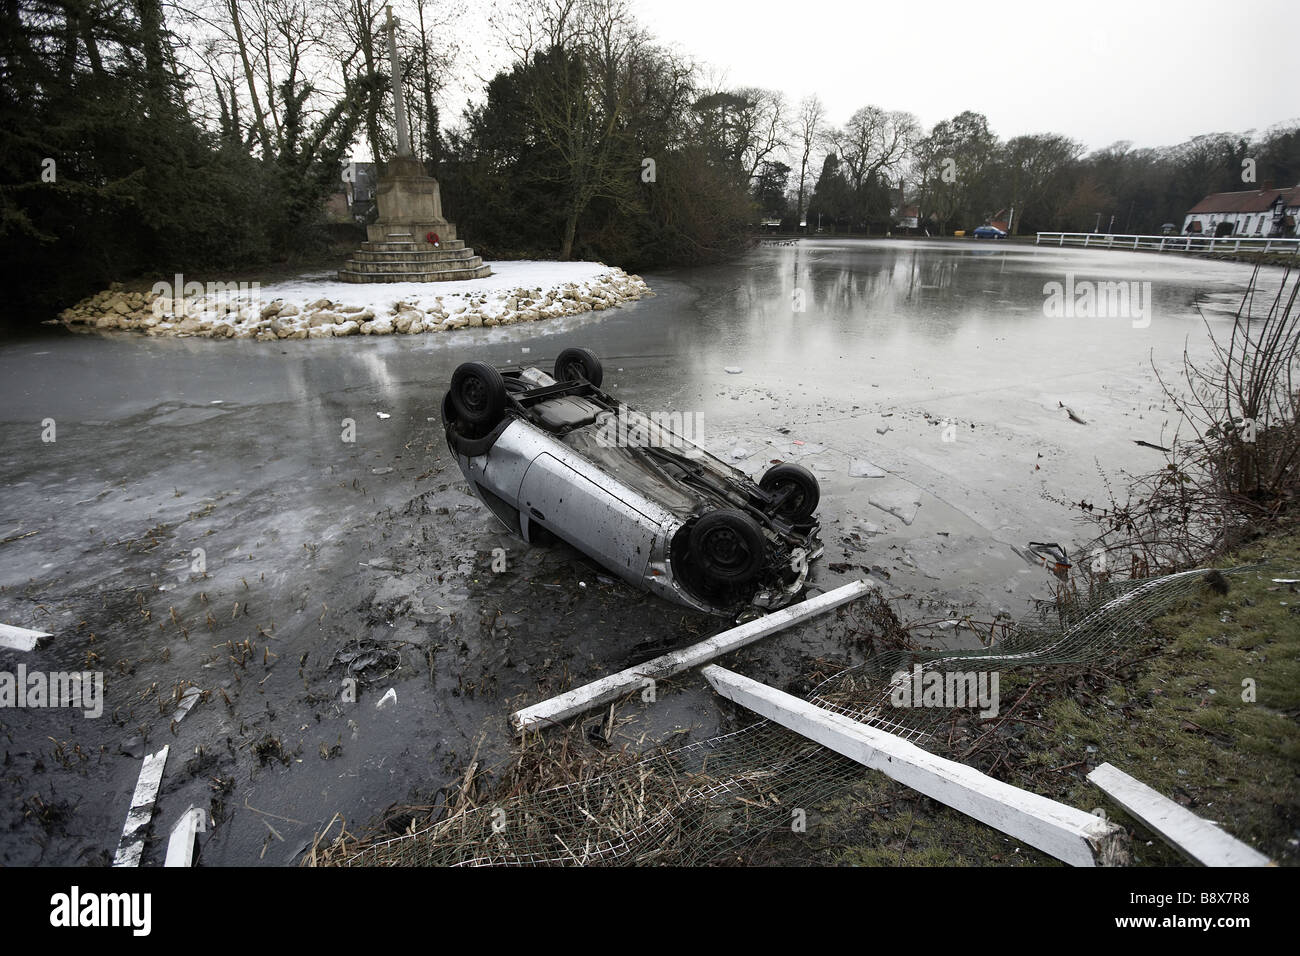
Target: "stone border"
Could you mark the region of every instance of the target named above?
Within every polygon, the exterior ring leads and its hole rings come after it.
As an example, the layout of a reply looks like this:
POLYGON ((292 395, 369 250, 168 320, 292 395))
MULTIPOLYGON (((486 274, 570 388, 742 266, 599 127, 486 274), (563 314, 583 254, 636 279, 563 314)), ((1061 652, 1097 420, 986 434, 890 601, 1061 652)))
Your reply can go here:
MULTIPOLYGON (((48 323, 110 331, 137 331, 152 336, 221 338, 251 338, 261 341, 367 335, 417 334, 465 328, 505 326, 607 309, 654 294, 641 277, 613 268, 590 280, 563 283, 550 288, 518 288, 488 293, 436 295, 438 284, 429 284, 431 304, 422 306, 410 296, 393 304, 386 314, 377 314, 372 307, 319 298, 313 301, 293 302, 278 298, 264 303, 259 289, 213 293, 184 300, 178 316, 174 300, 154 293, 124 292, 118 283, 64 311, 48 323), (444 305, 444 298, 458 300, 444 305)), ((370 287, 357 284, 358 292, 370 287)))

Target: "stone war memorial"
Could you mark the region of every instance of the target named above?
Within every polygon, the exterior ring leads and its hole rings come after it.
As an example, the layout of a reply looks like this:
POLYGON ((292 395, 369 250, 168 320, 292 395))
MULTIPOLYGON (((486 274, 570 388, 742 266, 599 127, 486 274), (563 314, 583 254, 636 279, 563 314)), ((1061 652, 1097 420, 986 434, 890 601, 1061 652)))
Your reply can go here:
POLYGON ((431 282, 481 278, 491 275, 491 268, 456 236, 456 226, 443 217, 439 185, 412 151, 400 77, 401 73, 392 12, 389 6, 387 23, 397 141, 396 155, 383 166, 376 192, 378 219, 367 226, 367 240, 338 273, 338 280, 355 283, 431 282))

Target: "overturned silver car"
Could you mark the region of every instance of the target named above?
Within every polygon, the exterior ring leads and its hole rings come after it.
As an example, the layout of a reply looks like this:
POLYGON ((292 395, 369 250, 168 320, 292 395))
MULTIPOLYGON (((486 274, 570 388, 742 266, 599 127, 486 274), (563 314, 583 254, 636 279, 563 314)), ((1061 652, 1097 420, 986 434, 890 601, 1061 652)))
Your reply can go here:
POLYGON ((637 587, 708 613, 734 615, 752 607, 775 609, 791 602, 802 591, 810 563, 823 553, 815 511, 821 494, 815 476, 797 464, 775 464, 756 482, 667 427, 659 417, 645 415, 601 390, 602 366, 588 349, 568 348, 557 357, 551 375, 534 366, 494 366, 472 361, 458 366, 441 406, 447 443, 474 492, 512 532, 530 543, 543 544, 562 539, 637 587))

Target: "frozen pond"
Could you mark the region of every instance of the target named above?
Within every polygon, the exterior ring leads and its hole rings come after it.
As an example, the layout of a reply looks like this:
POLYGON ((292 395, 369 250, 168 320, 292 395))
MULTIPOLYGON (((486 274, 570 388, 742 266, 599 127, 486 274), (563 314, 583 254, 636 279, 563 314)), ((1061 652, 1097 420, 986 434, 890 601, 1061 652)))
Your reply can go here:
MULTIPOLYGON (((217 824, 200 838, 204 864, 290 863, 338 811, 356 826, 395 803, 432 803, 476 750, 488 761, 503 748, 509 710, 719 629, 720 624, 637 594, 566 549, 529 551, 503 534, 465 489, 436 424, 438 401, 459 361, 550 361, 564 345, 587 345, 604 359, 606 387, 647 411, 681 414, 691 436, 757 476, 772 459, 800 461, 821 477, 825 556, 813 578, 824 589, 870 572, 917 614, 1022 612, 1049 580, 1010 551, 1030 540, 1072 543, 1081 531, 1058 500, 1104 500, 1103 477, 1159 464, 1160 455, 1133 442, 1167 444, 1172 424, 1149 363, 1176 372, 1185 347, 1205 352, 1202 316, 1224 328, 1251 273, 1248 266, 1156 255, 954 242, 814 240, 761 246, 731 265, 644 276, 658 296, 616 310, 522 326, 427 335, 259 343, 38 331, 0 341, 0 487, 0 622, 54 632, 49 644, 27 654, 0 650, 0 669, 103 670, 105 715, 96 721, 67 710, 0 710, 6 741, 0 863, 103 863, 113 855, 144 752, 172 746, 145 863, 159 863, 167 830, 190 804, 210 810, 217 824), (1089 282, 1116 303, 1118 282, 1133 293, 1122 315, 1102 315, 1075 296, 1089 282), (178 724, 167 699, 188 682, 212 693, 178 724), (1062 314, 1047 284, 1070 290, 1073 314, 1062 314), (506 549, 508 571, 491 571, 493 548, 506 549), (357 680, 358 701, 344 699, 347 679, 357 680)), ((742 654, 746 673, 782 684, 812 658, 849 655, 829 622, 801 627, 742 654)), ((720 709, 693 676, 639 718, 631 738, 679 731, 682 742, 718 729, 720 709)))

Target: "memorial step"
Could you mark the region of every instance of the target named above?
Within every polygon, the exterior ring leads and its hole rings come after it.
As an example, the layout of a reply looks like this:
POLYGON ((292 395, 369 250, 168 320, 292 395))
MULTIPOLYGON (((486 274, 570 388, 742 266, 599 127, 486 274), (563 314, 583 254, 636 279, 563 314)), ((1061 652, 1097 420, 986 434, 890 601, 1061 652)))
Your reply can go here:
POLYGON ((362 242, 361 251, 374 252, 430 251, 445 250, 461 250, 465 248, 464 240, 444 240, 436 247, 423 240, 412 242, 362 242))
POLYGON ((462 261, 476 257, 472 249, 444 250, 431 249, 423 250, 377 251, 361 250, 353 254, 352 259, 356 261, 375 262, 449 262, 462 261))
POLYGON ((472 268, 456 268, 414 273, 398 272, 360 272, 349 269, 339 270, 338 275, 339 281, 354 283, 438 282, 484 278, 492 274, 490 267, 485 263, 472 268))

